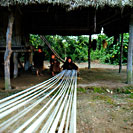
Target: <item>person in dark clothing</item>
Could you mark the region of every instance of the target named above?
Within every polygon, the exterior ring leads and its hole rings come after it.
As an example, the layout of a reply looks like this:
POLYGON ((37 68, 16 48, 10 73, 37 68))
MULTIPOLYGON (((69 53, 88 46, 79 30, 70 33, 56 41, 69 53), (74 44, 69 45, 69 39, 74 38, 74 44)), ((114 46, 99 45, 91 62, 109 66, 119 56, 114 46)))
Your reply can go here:
POLYGON ((96 39, 94 39, 91 44, 92 49, 95 50, 96 50, 97 46, 97 42, 96 39))
POLYGON ((78 66, 72 62, 72 61, 71 57, 67 57, 66 61, 63 65, 62 67, 64 71, 66 69, 69 70, 78 70, 78 66))
POLYGON ((42 75, 43 64, 44 58, 45 57, 44 52, 43 52, 41 47, 38 47, 38 50, 34 52, 33 60, 34 62, 34 66, 36 69, 36 74, 37 76, 42 75))
POLYGON ((56 72, 60 72, 61 71, 60 66, 60 62, 57 60, 56 59, 54 54, 51 55, 50 64, 50 69, 52 73, 52 76, 54 76, 56 72))

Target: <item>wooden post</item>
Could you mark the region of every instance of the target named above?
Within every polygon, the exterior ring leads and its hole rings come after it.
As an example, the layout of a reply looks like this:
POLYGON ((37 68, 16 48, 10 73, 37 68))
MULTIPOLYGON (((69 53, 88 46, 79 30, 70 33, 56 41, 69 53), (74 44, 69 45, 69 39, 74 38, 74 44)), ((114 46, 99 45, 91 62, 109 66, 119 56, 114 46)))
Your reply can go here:
POLYGON ((132 84, 133 83, 132 78, 133 78, 132 71, 132 66, 133 62, 132 64, 133 60, 132 62, 133 54, 133 11, 130 18, 129 31, 129 39, 128 52, 128 58, 127 71, 127 82, 128 84, 132 84))
POLYGON ((118 42, 119 34, 115 34, 114 37, 113 45, 114 44, 115 46, 118 42))
POLYGON ((4 56, 4 64, 5 78, 5 88, 6 90, 10 90, 11 89, 10 74, 10 59, 12 52, 11 47, 12 35, 12 31, 13 27, 14 19, 13 13, 12 12, 9 16, 8 25, 6 35, 6 50, 4 56))
POLYGON ((90 54, 91 42, 91 34, 89 38, 88 53, 88 69, 92 68, 91 67, 91 59, 90 54))
POLYGON ((13 56, 14 68, 14 77, 15 79, 18 75, 18 53, 14 52, 13 56))
POLYGON ((33 49, 29 49, 31 50, 29 60, 31 66, 33 63, 33 49))
POLYGON ((119 73, 121 73, 122 67, 123 58, 122 60, 123 54, 123 32, 121 35, 121 42, 120 51, 120 55, 119 68, 119 73))

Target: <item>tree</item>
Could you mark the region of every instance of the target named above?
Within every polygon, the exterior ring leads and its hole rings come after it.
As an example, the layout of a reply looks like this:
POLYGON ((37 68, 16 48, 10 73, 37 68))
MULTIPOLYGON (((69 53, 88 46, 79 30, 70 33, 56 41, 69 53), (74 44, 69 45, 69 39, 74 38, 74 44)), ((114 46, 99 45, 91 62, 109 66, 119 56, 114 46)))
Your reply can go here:
POLYGON ((127 71, 127 76, 128 82, 127 80, 128 84, 132 84, 133 83, 132 78, 133 77, 132 72, 132 67, 133 61, 132 60, 133 56, 132 58, 133 54, 133 12, 131 15, 129 29, 129 36, 130 34, 129 40, 128 53, 128 58, 127 71))
POLYGON ((6 35, 6 49, 4 57, 4 62, 5 76, 5 88, 6 90, 10 90, 11 89, 10 74, 10 59, 12 52, 11 47, 12 35, 12 31, 13 27, 14 19, 13 13, 10 13, 9 18, 7 30, 6 35))

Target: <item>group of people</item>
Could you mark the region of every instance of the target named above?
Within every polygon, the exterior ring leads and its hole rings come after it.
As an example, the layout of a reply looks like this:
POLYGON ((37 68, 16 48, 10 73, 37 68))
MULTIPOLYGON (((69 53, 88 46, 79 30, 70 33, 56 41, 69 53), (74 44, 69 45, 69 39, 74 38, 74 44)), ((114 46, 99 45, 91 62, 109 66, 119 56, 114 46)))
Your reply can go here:
MULTIPOLYGON (((61 69, 66 70, 64 69, 71 70, 73 69, 78 70, 78 66, 75 64, 73 62, 71 57, 67 57, 67 58, 63 65, 61 66, 63 67, 60 67, 60 63, 56 58, 54 54, 52 54, 50 60, 50 67, 51 75, 53 76, 57 73, 61 71, 61 69)), ((34 53, 33 59, 34 63, 34 66, 36 70, 36 74, 37 76, 42 75, 43 65, 44 58, 45 56, 44 52, 43 52, 41 47, 37 47, 39 48, 35 50, 34 53)))
POLYGON ((54 76, 56 72, 60 72, 62 67, 63 70, 74 70, 72 69, 77 70, 78 70, 78 66, 75 64, 73 62, 71 57, 67 57, 66 61, 64 63, 60 69, 60 62, 56 60, 56 59, 54 54, 51 55, 50 64, 51 64, 50 68, 52 76, 54 76))

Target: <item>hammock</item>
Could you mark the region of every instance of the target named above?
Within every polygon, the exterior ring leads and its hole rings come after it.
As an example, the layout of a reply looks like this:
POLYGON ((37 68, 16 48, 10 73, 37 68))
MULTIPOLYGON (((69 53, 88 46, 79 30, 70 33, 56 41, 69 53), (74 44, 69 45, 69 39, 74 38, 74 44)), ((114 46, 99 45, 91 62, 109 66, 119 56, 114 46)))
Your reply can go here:
POLYGON ((40 35, 40 37, 44 42, 50 49, 60 61, 64 63, 65 61, 59 56, 57 52, 53 49, 52 48, 50 44, 45 37, 40 35))
POLYGON ((55 76, 41 83, 29 88, 25 90, 0 100, 0 132, 10 132, 17 133, 21 132, 28 133, 38 132, 43 133, 52 133, 56 132, 61 133, 63 132, 68 133, 76 133, 76 101, 77 75, 77 71, 75 70, 63 70, 62 72, 55 76))

